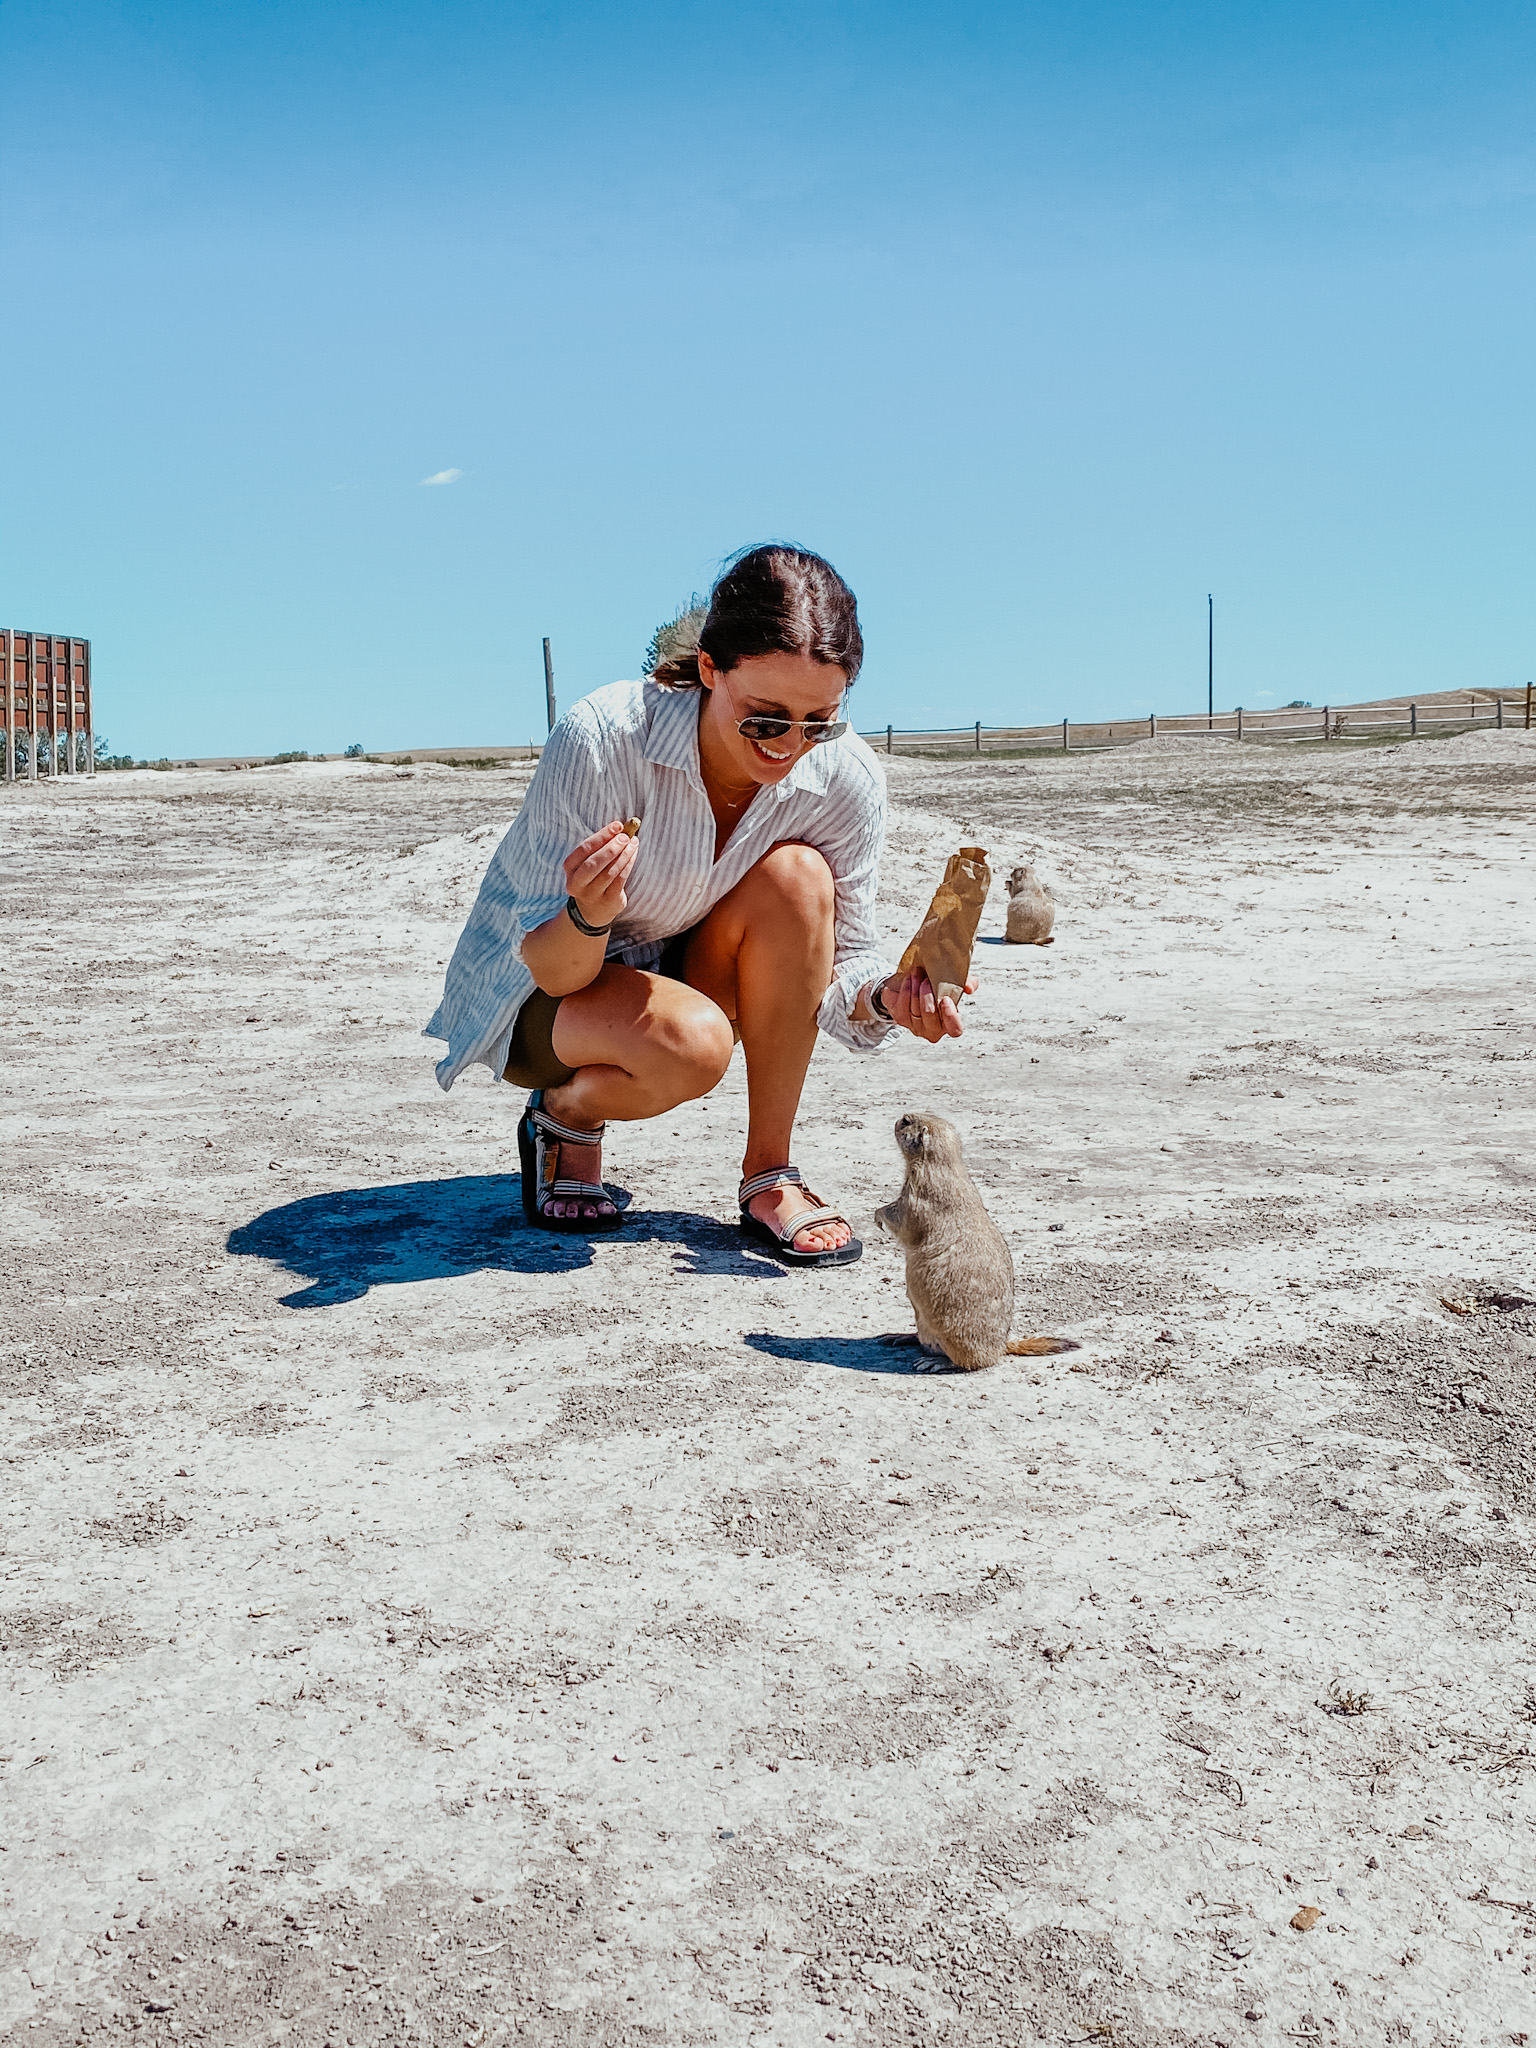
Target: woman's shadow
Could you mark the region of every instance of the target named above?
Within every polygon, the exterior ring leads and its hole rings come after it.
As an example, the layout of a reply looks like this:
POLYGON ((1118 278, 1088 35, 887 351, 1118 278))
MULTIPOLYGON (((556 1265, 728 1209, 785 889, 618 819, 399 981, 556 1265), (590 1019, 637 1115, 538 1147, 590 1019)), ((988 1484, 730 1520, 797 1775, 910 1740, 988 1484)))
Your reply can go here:
MULTIPOLYGON (((309 1281, 307 1286, 282 1298, 285 1307, 314 1308, 360 1299, 373 1287, 456 1277, 480 1270, 528 1274, 566 1274, 591 1265, 599 1238, 554 1234, 530 1228, 523 1219, 519 1176, 497 1174, 350 1189, 308 1197, 268 1210, 229 1234, 226 1247, 232 1255, 264 1258, 309 1281)), ((650 1210, 627 1213, 623 1237, 673 1245, 678 1274, 734 1274, 741 1277, 782 1278, 784 1269, 751 1249, 736 1230, 709 1217, 683 1212, 650 1210)))

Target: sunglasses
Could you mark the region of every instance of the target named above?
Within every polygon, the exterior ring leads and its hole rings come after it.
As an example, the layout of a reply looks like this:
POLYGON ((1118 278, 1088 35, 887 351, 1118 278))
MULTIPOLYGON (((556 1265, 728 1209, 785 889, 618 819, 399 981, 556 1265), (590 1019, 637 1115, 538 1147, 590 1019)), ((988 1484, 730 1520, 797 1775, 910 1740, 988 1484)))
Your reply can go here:
POLYGON ((736 728, 742 736, 754 741, 781 739, 793 730, 798 730, 803 736, 805 744, 812 746, 841 737, 848 729, 848 720, 823 721, 786 719, 777 717, 754 715, 740 720, 736 728))

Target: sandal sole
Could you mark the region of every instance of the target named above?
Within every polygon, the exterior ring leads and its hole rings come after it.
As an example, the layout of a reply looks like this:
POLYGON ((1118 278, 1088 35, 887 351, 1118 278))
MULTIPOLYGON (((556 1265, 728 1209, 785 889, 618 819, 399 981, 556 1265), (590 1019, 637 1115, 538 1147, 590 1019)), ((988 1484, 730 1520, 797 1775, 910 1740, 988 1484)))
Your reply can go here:
POLYGON ((753 1242, 760 1245, 787 1267, 830 1267, 853 1264, 861 1258, 864 1249, 862 1241, 853 1236, 846 1245, 835 1250, 820 1252, 798 1252, 783 1243, 777 1233, 744 1210, 741 1216, 741 1230, 753 1242))

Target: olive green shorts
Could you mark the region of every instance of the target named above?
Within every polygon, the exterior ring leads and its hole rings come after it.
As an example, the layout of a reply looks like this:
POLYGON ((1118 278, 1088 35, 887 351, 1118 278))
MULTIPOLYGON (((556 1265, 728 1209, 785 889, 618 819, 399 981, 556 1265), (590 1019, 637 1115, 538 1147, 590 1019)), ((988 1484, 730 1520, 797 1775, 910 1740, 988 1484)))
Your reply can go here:
MULTIPOLYGON (((554 1050, 552 1039, 554 1023, 562 999, 535 988, 523 1004, 516 1019, 503 1079, 516 1086, 530 1090, 552 1088, 570 1079, 576 1070, 563 1063, 554 1050)), ((656 971, 667 978, 684 980, 683 964, 687 946, 695 926, 667 941, 656 971)))
POLYGON ((550 995, 536 987, 524 1002, 516 1019, 503 1079, 528 1090, 551 1088, 571 1078, 575 1070, 561 1062, 553 1047, 552 1038, 554 1021, 562 999, 550 995))

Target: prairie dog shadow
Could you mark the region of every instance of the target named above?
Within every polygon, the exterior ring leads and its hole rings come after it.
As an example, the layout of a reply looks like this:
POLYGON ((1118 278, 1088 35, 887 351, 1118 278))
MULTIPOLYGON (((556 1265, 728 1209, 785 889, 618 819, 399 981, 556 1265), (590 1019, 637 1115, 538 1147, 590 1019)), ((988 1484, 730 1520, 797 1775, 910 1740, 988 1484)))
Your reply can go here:
POLYGON ((745 1334, 743 1342, 759 1352, 796 1363, 821 1364, 844 1370, 905 1377, 931 1377, 935 1362, 940 1371, 968 1378, 943 1361, 932 1361, 902 1335, 852 1337, 825 1335, 798 1337, 758 1332, 745 1334))

